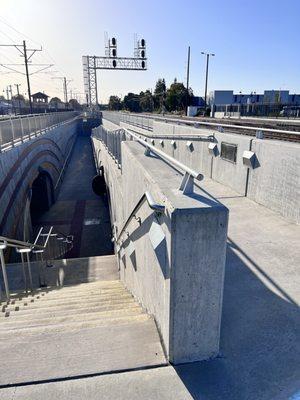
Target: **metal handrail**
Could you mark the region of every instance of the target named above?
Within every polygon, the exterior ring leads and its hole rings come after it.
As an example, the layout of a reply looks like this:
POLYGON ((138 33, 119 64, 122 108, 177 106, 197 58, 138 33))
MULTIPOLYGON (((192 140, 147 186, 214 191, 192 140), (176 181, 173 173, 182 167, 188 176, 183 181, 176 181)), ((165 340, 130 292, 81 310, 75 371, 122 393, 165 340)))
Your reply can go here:
MULTIPOLYGON (((31 252, 41 256, 41 261, 43 261, 43 254, 48 247, 50 254, 50 245, 49 241, 51 237, 55 236, 59 240, 63 240, 63 243, 72 244, 73 237, 60 234, 52 233, 54 227, 50 227, 48 233, 43 233, 43 226, 39 230, 34 243, 27 242, 0 236, 0 260, 6 295, 6 300, 9 301, 10 299, 10 293, 7 275, 6 268, 5 260, 3 251, 8 247, 13 247, 20 255, 22 264, 23 272, 23 276, 25 284, 26 293, 28 289, 26 273, 25 266, 24 254, 26 255, 27 261, 27 266, 30 285, 31 290, 33 290, 33 283, 32 279, 31 266, 29 254, 31 252), (42 240, 43 244, 37 244, 40 239, 42 240)), ((64 246, 59 245, 59 249, 63 251, 59 252, 59 256, 63 254, 68 249, 63 247, 64 246)))
POLYGON ((157 155, 161 158, 165 160, 175 167, 184 172, 183 178, 179 187, 179 190, 183 192, 183 194, 189 194, 193 192, 194 184, 194 179, 200 181, 204 179, 204 176, 200 173, 187 166, 161 150, 158 149, 147 142, 147 139, 144 140, 132 131, 126 128, 117 129, 109 131, 102 127, 95 128, 96 133, 98 133, 97 129, 101 129, 101 132, 105 131, 106 135, 99 133, 100 137, 99 138, 104 144, 109 151, 109 136, 106 134, 109 133, 113 134, 121 131, 130 136, 130 139, 134 139, 133 138, 145 147, 146 147, 145 154, 146 156, 150 155, 150 151, 157 155))
POLYGON ((132 219, 132 218, 136 217, 137 212, 141 207, 144 203, 146 201, 147 201, 149 208, 153 210, 158 213, 163 213, 165 209, 165 206, 157 203, 154 200, 150 192, 146 191, 141 197, 132 211, 123 226, 123 227, 118 235, 116 239, 116 244, 118 244, 122 236, 129 224, 132 219))
POLYGON ((36 245, 43 230, 43 227, 41 227, 39 231, 37 236, 36 237, 35 242, 34 240, 34 245, 36 245))
POLYGON ((150 149, 153 153, 158 155, 162 158, 163 158, 172 164, 190 175, 195 178, 195 179, 200 181, 204 179, 204 176, 200 173, 192 169, 174 158, 173 157, 158 149, 154 146, 142 139, 136 134, 126 128, 123 128, 127 133, 133 137, 140 143, 147 148, 150 149))
POLYGON ((73 146, 72 145, 65 160, 62 168, 56 182, 54 189, 57 189, 57 185, 58 186, 64 172, 67 164, 69 160, 71 154, 73 150, 73 146))
MULTIPOLYGON (((0 235, 0 240, 2 243, 6 243, 6 245, 9 245, 13 247, 20 248, 36 248, 34 247, 40 248, 44 248, 44 246, 38 245, 36 243, 38 239, 38 238, 36 239, 34 243, 26 242, 13 239, 1 236, 0 235)), ((42 227, 41 229, 43 229, 42 227)))

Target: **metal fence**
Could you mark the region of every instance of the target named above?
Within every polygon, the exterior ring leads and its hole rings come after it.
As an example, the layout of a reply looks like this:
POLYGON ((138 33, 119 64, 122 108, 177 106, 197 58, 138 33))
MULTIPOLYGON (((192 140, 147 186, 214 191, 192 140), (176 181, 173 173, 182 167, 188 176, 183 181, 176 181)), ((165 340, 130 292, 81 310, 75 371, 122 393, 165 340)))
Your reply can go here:
POLYGON ((106 145, 108 152, 114 159, 118 165, 121 165, 122 160, 121 157, 121 142, 127 140, 126 134, 124 130, 124 129, 121 128, 117 130, 111 131, 109 131, 105 129, 101 126, 97 127, 92 130, 94 136, 98 138, 106 145))
POLYGON ((44 114, 45 115, 34 114, 25 116, 13 117, 0 120, 0 151, 14 146, 19 143, 27 140, 40 134, 51 127, 74 118, 78 115, 78 112, 68 111, 67 112, 63 112, 44 114))
POLYGON ((127 113, 118 112, 110 111, 103 111, 103 118, 108 120, 118 125, 122 122, 145 129, 151 131, 153 130, 153 117, 152 117, 145 115, 135 115, 127 113))

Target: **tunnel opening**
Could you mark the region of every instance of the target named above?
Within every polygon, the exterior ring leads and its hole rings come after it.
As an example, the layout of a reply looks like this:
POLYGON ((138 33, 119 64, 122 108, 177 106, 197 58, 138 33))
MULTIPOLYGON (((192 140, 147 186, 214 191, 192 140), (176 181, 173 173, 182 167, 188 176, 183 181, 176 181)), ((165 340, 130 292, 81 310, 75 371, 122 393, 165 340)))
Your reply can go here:
POLYGON ((36 225, 38 221, 42 214, 49 210, 51 206, 54 202, 54 189, 52 180, 50 176, 46 171, 42 171, 32 183, 31 192, 30 213, 33 226, 36 225))

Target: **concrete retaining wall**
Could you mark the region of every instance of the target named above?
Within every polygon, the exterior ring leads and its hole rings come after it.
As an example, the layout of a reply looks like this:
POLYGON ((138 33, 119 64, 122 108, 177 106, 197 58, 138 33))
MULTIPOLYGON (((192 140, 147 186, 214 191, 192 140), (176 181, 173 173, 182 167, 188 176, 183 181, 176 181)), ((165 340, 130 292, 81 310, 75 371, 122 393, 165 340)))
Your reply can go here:
MULTIPOLYGON (((52 128, 45 133, 22 144, 1 153, 0 158, 0 234, 4 236, 23 239, 24 212, 32 183, 39 173, 40 170, 47 171, 52 180, 54 187, 56 183, 66 157, 72 147, 76 137, 79 121, 75 121, 63 124, 58 127, 52 128)), ((59 184, 54 192, 54 197, 58 193, 59 184)))
POLYGON ((210 155, 208 149, 209 142, 197 139, 196 135, 207 135, 207 130, 161 122, 153 121, 153 133, 121 122, 121 126, 131 129, 152 140, 156 146, 185 164, 204 174, 205 179, 211 178, 233 189, 240 195, 246 195, 253 200, 280 214, 289 221, 299 224, 300 204, 299 206, 300 177, 300 148, 299 144, 289 142, 269 140, 262 140, 236 134, 225 133, 214 130, 209 131, 218 147, 218 153, 215 157, 210 155), (226 160, 221 157, 221 142, 237 144, 237 158, 235 163, 226 160), (257 167, 248 169, 243 163, 243 152, 251 149, 257 154, 257 167), (193 147, 192 151, 186 146, 187 142, 192 142, 193 147), (171 143, 175 141, 175 148, 171 143))
POLYGON ((138 300, 154 316, 170 361, 177 363, 206 359, 218 355, 225 257, 228 211, 222 204, 213 200, 200 190, 191 195, 184 195, 178 189, 182 177, 166 163, 152 156, 145 156, 143 147, 136 142, 122 142, 122 170, 119 169, 101 141, 93 137, 95 153, 104 167, 106 180, 109 186, 112 220, 119 233, 124 223, 145 191, 150 191, 156 202, 164 204, 166 209, 162 215, 157 215, 145 203, 130 222, 117 247, 121 279, 138 300))
MULTIPOLYGON (((150 139, 150 143, 153 144, 168 154, 185 164, 207 176, 211 176, 211 157, 208 151, 208 145, 211 141, 211 134, 204 130, 177 125, 174 125, 153 121, 153 132, 146 131, 140 128, 133 127, 135 131, 139 132, 150 139), (189 142, 192 142, 192 148, 188 147, 189 142), (202 137, 203 138, 199 138, 199 130, 202 137)), ((121 122, 120 126, 130 129, 133 126, 121 122)))
POLYGON ((255 153, 259 163, 259 167, 250 171, 249 180, 248 197, 257 202, 279 213, 291 222, 300 223, 300 145, 281 141, 271 141, 254 139, 252 145, 252 149, 255 153))
POLYGON ((247 168, 243 164, 243 154, 245 150, 249 150, 250 146, 251 138, 249 137, 235 134, 231 134, 219 132, 215 132, 215 141, 218 146, 218 157, 213 157, 212 166, 212 173, 211 178, 231 188, 241 195, 245 195, 246 191, 247 179, 247 168), (226 160, 221 157, 221 143, 223 142, 232 144, 237 145, 237 150, 236 163, 226 160))
POLYGON ((207 177, 209 177, 223 184, 232 188, 240 194, 245 194, 247 175, 247 168, 243 167, 242 158, 244 150, 249 150, 251 138, 244 136, 219 132, 216 130, 210 130, 180 125, 176 125, 154 121, 153 126, 153 134, 162 136, 169 135, 172 131, 172 135, 179 135, 183 137, 176 140, 179 140, 178 151, 174 151, 174 157, 179 159, 184 163, 200 171, 207 177), (237 162, 233 163, 220 157, 221 147, 222 142, 237 144, 237 162), (209 154, 208 147, 208 143, 204 142, 197 142, 196 135, 212 135, 214 138, 214 142, 218 144, 218 151, 219 153, 217 157, 213 157, 209 154), (194 149, 192 152, 185 147, 186 141, 192 141, 194 149))

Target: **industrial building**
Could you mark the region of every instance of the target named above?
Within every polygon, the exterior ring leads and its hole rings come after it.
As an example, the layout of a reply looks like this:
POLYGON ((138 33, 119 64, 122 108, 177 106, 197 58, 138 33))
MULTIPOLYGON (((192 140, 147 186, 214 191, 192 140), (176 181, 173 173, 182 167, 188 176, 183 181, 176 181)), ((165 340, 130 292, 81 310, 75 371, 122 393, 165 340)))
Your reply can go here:
POLYGON ((261 94, 254 92, 247 94, 240 92, 235 94, 233 90, 215 90, 210 93, 208 100, 208 102, 211 108, 211 117, 223 117, 258 116, 268 116, 277 117, 281 116, 288 117, 300 117, 300 94, 292 94, 287 90, 266 90, 261 94))
POLYGON ((287 90, 266 90, 261 94, 254 92, 249 93, 251 94, 241 93, 243 92, 236 93, 232 90, 215 90, 210 92, 209 99, 209 105, 227 105, 250 104, 262 104, 267 105, 271 104, 292 105, 300 105, 300 94, 292 94, 287 90))

